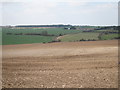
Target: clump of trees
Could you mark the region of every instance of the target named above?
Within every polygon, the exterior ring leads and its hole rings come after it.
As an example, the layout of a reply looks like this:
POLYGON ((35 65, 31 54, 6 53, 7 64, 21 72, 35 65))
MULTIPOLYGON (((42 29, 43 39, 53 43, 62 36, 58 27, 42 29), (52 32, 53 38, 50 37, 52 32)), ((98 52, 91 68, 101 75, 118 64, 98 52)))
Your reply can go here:
POLYGON ((78 41, 96 41, 96 39, 81 39, 78 41))
POLYGON ((59 36, 64 36, 61 34, 59 34, 59 36))
POLYGON ((62 41, 60 40, 53 40, 49 42, 48 43, 60 42, 62 41))
POLYGON ((59 27, 57 28, 62 27, 69 27, 73 25, 67 25, 59 24, 57 25, 19 25, 14 27, 59 27))
POLYGON ((87 41, 84 39, 80 39, 82 40, 78 40, 81 41, 87 41))
POLYGON ((119 30, 120 26, 108 26, 102 27, 99 26, 93 30, 99 30, 110 29, 115 30, 119 30))
POLYGON ((71 29, 76 29, 76 27, 75 26, 71 26, 71 29))

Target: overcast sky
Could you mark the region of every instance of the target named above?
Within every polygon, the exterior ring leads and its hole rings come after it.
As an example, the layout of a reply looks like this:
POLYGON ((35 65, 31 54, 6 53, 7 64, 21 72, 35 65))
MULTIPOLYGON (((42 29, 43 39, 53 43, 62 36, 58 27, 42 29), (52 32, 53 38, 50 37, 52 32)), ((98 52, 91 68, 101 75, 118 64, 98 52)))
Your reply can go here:
POLYGON ((0 24, 5 25, 21 25, 39 24, 65 24, 84 25, 117 25, 118 23, 118 0, 99 0, 95 1, 91 0, 83 0, 85 1, 79 0, 26 0, 26 2, 23 2, 23 0, 14 0, 10 2, 7 0, 5 2, 1 1, 0 6, 0 15, 2 15, 0 19, 2 19, 2 23, 1 21, 0 24))

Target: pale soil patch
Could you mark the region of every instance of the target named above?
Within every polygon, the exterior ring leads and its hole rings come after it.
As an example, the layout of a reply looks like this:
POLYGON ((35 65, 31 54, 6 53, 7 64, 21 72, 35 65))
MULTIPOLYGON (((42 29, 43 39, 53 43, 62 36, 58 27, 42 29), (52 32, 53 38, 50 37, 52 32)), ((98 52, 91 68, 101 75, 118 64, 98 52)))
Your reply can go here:
POLYGON ((107 41, 100 41, 80 42, 76 42, 72 43, 68 42, 55 43, 41 44, 34 44, 14 45, 4 45, 3 48, 3 78, 2 83, 3 81, 3 87, 10 88, 40 88, 117 88, 118 86, 118 41, 116 40, 111 40, 107 41))
POLYGON ((63 35, 63 36, 59 36, 55 39, 58 40, 62 39, 64 36, 68 36, 70 35, 63 35))

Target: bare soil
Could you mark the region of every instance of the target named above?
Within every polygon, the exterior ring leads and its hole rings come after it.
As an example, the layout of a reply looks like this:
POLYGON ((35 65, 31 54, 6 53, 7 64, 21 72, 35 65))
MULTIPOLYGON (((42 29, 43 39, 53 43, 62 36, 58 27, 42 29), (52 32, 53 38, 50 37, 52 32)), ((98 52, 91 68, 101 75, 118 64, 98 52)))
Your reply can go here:
POLYGON ((4 45, 3 48, 3 52, 2 71, 3 69, 2 76, 2 87, 5 88, 117 88, 118 86, 118 41, 116 40, 110 40, 106 41, 99 41, 79 42, 61 42, 57 43, 37 44, 31 44, 11 45, 4 45))

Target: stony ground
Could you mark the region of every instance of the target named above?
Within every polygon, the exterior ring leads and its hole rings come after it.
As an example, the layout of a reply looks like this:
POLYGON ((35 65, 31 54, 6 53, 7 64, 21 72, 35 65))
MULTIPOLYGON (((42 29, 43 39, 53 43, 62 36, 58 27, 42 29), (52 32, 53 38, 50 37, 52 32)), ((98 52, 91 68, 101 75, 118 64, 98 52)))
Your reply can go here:
POLYGON ((79 42, 62 42, 58 43, 38 44, 32 44, 12 45, 4 45, 3 48, 3 61, 2 66, 3 64, 3 69, 2 76, 3 74, 2 87, 5 88, 117 88, 118 86, 118 41, 116 40, 111 40, 107 41, 99 41, 79 42))

